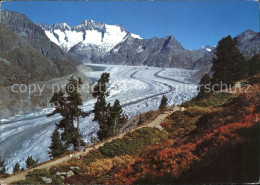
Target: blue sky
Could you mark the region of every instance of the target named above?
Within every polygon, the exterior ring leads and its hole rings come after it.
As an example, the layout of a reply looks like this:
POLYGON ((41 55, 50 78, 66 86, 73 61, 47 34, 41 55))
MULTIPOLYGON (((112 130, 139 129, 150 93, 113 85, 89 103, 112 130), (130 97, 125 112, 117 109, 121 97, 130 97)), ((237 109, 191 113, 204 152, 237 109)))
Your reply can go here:
POLYGON ((25 14, 35 23, 43 23, 52 24, 60 22, 65 22, 71 25, 78 25, 84 20, 91 19, 97 22, 101 22, 109 24, 120 24, 125 28, 131 32, 139 35, 144 38, 150 38, 154 36, 161 37, 172 35, 187 49, 197 49, 204 45, 209 44, 213 46, 217 44, 218 40, 228 35, 235 36, 248 29, 259 32, 259 3, 253 0, 241 1, 236 1, 231 1, 164 1, 122 2, 78 1, 44 1, 40 2, 26 1, 19 2, 15 1, 9 2, 4 2, 1 8, 19 12, 25 14))

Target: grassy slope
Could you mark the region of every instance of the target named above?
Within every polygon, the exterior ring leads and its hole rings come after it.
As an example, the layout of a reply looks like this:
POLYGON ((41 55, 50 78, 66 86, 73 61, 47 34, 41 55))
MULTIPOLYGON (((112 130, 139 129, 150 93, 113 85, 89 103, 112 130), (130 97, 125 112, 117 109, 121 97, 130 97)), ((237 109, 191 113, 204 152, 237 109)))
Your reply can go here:
POLYGON ((194 99, 183 104, 187 111, 176 112, 169 116, 161 125, 164 127, 165 131, 160 131, 150 128, 144 128, 132 133, 127 134, 124 138, 115 140, 88 154, 81 159, 75 159, 52 168, 48 171, 38 171, 30 173, 27 179, 19 183, 42 183, 39 173, 48 173, 49 177, 53 178, 55 182, 60 181, 59 177, 54 174, 57 172, 68 171, 70 166, 80 166, 79 173, 69 178, 65 178, 64 182, 71 184, 103 183, 112 184, 132 184, 137 183, 146 184, 163 183, 167 184, 178 183, 217 182, 257 182, 259 175, 259 136, 259 116, 260 88, 259 81, 260 77, 259 75, 247 81, 253 85, 250 92, 233 94, 221 93, 214 94, 210 98, 202 100, 194 99))

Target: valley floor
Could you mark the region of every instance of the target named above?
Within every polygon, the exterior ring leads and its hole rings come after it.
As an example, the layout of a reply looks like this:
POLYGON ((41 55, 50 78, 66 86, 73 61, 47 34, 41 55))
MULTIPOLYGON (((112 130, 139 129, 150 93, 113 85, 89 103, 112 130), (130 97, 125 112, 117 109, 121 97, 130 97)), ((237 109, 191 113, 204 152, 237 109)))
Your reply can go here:
MULTIPOLYGON (((192 98, 197 95, 197 84, 187 81, 194 72, 194 71, 179 69, 148 67, 101 65, 87 65, 94 70, 86 73, 86 76, 94 81, 98 79, 103 72, 109 72, 111 77, 108 90, 111 95, 107 98, 108 102, 112 102, 116 99, 119 99, 124 110, 129 117, 151 110, 154 110, 158 108, 162 95, 165 94, 169 100, 169 105, 179 104, 192 98)), ((52 111, 52 109, 45 109, 41 111, 22 115, 3 120, 0 120, 1 129, 0 131, 1 159, 6 159, 7 170, 11 173, 15 164, 16 163, 20 163, 21 167, 25 167, 25 161, 29 155, 41 162, 42 162, 50 159, 47 153, 50 142, 50 137, 54 129, 55 125, 59 120, 60 116, 54 116, 47 119, 46 114, 52 111)), ((99 128, 97 123, 91 121, 94 115, 90 115, 88 118, 82 119, 80 129, 86 143, 90 143, 90 136, 95 136, 99 128)), ((90 111, 95 103, 95 100, 91 100, 84 103, 83 108, 86 111, 90 111)))

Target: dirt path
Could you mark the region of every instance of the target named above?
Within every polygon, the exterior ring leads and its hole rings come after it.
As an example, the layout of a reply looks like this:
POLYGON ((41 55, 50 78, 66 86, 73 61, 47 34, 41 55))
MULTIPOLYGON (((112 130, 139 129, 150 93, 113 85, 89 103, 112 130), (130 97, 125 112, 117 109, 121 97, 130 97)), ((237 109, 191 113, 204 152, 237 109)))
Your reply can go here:
MULTIPOLYGON (((74 157, 77 158, 81 156, 85 155, 90 151, 94 149, 96 149, 104 145, 105 143, 110 142, 115 139, 121 138, 129 132, 126 132, 119 135, 100 143, 98 143, 95 145, 91 147, 87 147, 84 151, 77 152, 67 155, 63 157, 43 164, 34 168, 32 168, 20 173, 1 180, 0 179, 0 184, 3 185, 18 181, 23 180, 25 179, 28 172, 32 171, 36 169, 48 169, 53 166, 56 165, 57 165, 69 160, 74 157)), ((149 123, 148 124, 137 127, 129 131, 130 132, 146 127, 154 128, 155 127, 159 129, 163 127, 160 126, 160 124, 167 116, 173 112, 177 111, 175 110, 171 111, 165 112, 164 113, 157 116, 154 120, 149 123)))

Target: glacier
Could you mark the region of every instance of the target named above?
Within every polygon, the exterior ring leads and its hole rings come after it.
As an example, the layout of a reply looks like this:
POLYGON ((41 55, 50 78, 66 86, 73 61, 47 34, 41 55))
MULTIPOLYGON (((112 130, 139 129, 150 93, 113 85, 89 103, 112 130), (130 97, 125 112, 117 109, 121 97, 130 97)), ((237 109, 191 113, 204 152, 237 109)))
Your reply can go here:
MULTIPOLYGON (((193 83, 188 80, 196 71, 192 70, 169 68, 163 68, 140 66, 106 65, 98 65, 91 64, 87 65, 94 70, 86 73, 86 76, 91 79, 97 80, 103 72, 110 72, 110 81, 108 87, 110 95, 107 99, 107 101, 112 103, 115 99, 119 99, 125 113, 130 117, 151 110, 157 110, 163 94, 168 97, 168 105, 176 105, 188 100, 197 95, 197 84, 193 83)), ((46 114, 50 113, 54 108, 47 108, 40 111, 27 114, 20 115, 6 119, 0 121, 0 144, 1 148, 0 153, 1 159, 5 159, 5 163, 7 167, 7 172, 12 173, 15 164, 20 163, 21 167, 26 167, 25 161, 29 155, 40 162, 43 162, 50 159, 47 152, 50 144, 50 137, 55 127, 55 123, 57 123, 61 117, 57 115, 52 117, 46 117, 46 114)), ((90 137, 95 136, 100 127, 97 123, 92 121, 93 117, 92 114, 88 117, 80 120, 80 130, 86 143, 90 143, 90 137)), ((95 103, 95 99, 90 99, 92 100, 85 101, 82 107, 85 111, 90 111, 95 103)))

